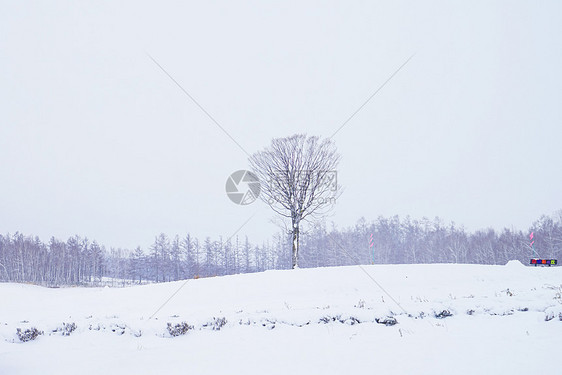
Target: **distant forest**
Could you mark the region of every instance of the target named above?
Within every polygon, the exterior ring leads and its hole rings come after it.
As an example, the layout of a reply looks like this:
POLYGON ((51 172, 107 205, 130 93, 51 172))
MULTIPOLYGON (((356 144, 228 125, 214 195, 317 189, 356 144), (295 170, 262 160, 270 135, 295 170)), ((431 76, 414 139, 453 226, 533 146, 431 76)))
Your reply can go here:
MULTIPOLYGON (((269 241, 258 245, 237 237, 200 240, 192 235, 170 237, 165 234, 157 235, 154 242, 147 250, 138 247, 134 249, 108 248, 86 238, 74 236, 65 241, 52 238, 46 244, 36 237, 16 233, 0 235, 0 282, 24 282, 50 286, 77 285, 102 285, 110 280, 123 284, 157 282, 291 268, 291 242, 289 233, 278 233, 269 241)), ((445 224, 439 219, 386 218, 380 217, 371 223, 362 218, 354 227, 343 229, 327 228, 326 224, 317 225, 301 235, 300 267, 316 267, 367 264, 455 263, 502 264, 515 259, 527 265, 533 254, 528 235, 534 231, 535 247, 538 257, 562 259, 562 210, 555 217, 543 216, 524 232, 506 228, 499 232, 492 229, 479 230, 471 233, 453 223, 445 224), (373 247, 369 246, 372 233, 373 247)))

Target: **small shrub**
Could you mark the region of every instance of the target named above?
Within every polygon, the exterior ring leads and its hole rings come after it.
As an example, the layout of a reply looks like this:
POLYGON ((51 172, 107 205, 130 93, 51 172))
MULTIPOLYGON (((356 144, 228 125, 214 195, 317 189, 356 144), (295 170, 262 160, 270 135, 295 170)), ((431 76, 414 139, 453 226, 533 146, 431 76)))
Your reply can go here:
POLYGON ((349 325, 353 325, 361 323, 361 322, 358 318, 351 316, 349 318, 344 321, 344 323, 349 325))
POLYGON ((16 334, 21 342, 26 342, 30 341, 35 340, 38 336, 43 334, 43 331, 39 331, 37 328, 33 327, 30 328, 23 331, 19 328, 17 328, 16 334))
POLYGON ((332 322, 336 322, 336 321, 344 323, 343 322, 342 318, 341 320, 341 315, 337 315, 335 316, 325 316, 320 318, 319 322, 326 324, 332 322))
POLYGON ((219 330, 226 325, 227 321, 225 317, 218 317, 220 318, 213 317, 213 321, 209 322, 204 324, 203 327, 208 327, 212 329, 213 330, 219 330))
POLYGON ((70 336, 70 335, 77 327, 75 323, 73 322, 71 323, 63 323, 63 325, 61 329, 59 330, 61 331, 63 336, 70 336))
POLYGON ((361 308, 361 309, 365 308, 365 301, 361 299, 360 299, 356 305, 354 306, 357 308, 361 308))
POLYGON ((167 323, 167 329, 170 335, 174 337, 181 336, 179 335, 184 335, 190 330, 194 327, 185 322, 182 322, 174 325, 171 324, 173 323, 167 323))
POLYGON ((562 312, 559 312, 557 317, 556 315, 556 312, 550 311, 545 313, 545 321, 550 321, 558 317, 559 320, 562 321, 562 312))
POLYGON ((262 322, 262 326, 265 327, 270 330, 274 329, 276 325, 276 322, 274 320, 266 319, 263 321, 262 322))
POLYGON ((333 322, 338 322, 344 324, 352 325, 357 324, 362 322, 357 318, 352 316, 346 317, 342 317, 342 315, 338 315, 332 316, 327 315, 327 316, 322 317, 319 319, 319 323, 322 323, 327 324, 333 322))
POLYGON ((395 317, 389 316, 390 317, 381 318, 377 318, 375 319, 376 323, 380 324, 384 324, 386 326, 392 326, 398 324, 398 323, 395 317))
POLYGON ((112 324, 110 327, 111 331, 120 335, 122 335, 126 332, 127 326, 124 324, 112 324))
POLYGON ((441 319, 452 316, 454 315, 448 310, 442 310, 441 312, 437 313, 435 313, 435 317, 441 319))

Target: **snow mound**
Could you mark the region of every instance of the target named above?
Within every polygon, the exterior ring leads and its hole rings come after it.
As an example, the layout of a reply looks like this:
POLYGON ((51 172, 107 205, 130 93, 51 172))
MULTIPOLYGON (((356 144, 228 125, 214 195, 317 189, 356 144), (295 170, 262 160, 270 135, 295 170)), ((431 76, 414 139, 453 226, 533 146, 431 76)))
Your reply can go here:
POLYGON ((511 260, 506 263, 506 267, 513 268, 519 268, 526 267, 518 260, 511 260))

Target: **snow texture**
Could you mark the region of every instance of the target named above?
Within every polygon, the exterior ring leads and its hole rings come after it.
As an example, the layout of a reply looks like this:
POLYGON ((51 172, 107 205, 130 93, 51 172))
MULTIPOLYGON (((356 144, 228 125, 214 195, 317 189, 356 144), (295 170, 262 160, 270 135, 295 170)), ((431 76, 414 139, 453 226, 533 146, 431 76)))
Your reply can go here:
POLYGON ((562 268, 527 267, 518 262, 510 262, 505 266, 435 264, 431 265, 381 265, 275 271, 121 288, 49 288, 19 284, 0 284, 0 374, 156 374, 222 374, 295 374, 360 372, 392 374, 558 373, 556 359, 562 343, 562 268), (33 328, 44 333, 25 343, 17 334, 33 328), (385 293, 370 277, 385 288, 385 293))

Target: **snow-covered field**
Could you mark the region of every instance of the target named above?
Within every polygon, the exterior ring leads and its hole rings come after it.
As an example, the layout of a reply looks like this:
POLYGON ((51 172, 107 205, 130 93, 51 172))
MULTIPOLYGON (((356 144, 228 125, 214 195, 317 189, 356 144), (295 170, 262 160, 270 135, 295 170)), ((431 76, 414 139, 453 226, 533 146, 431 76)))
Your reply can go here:
POLYGON ((333 374, 352 373, 414 374, 561 374, 560 352, 562 345, 562 268, 529 268, 516 261, 504 266, 456 265, 381 265, 278 271, 121 288, 70 288, 52 289, 29 285, 0 284, 0 374, 333 374), (18 327, 23 331, 35 327, 44 333, 31 342, 21 342, 16 334, 18 327), (191 326, 185 335, 171 336, 167 328, 185 322, 191 326))

